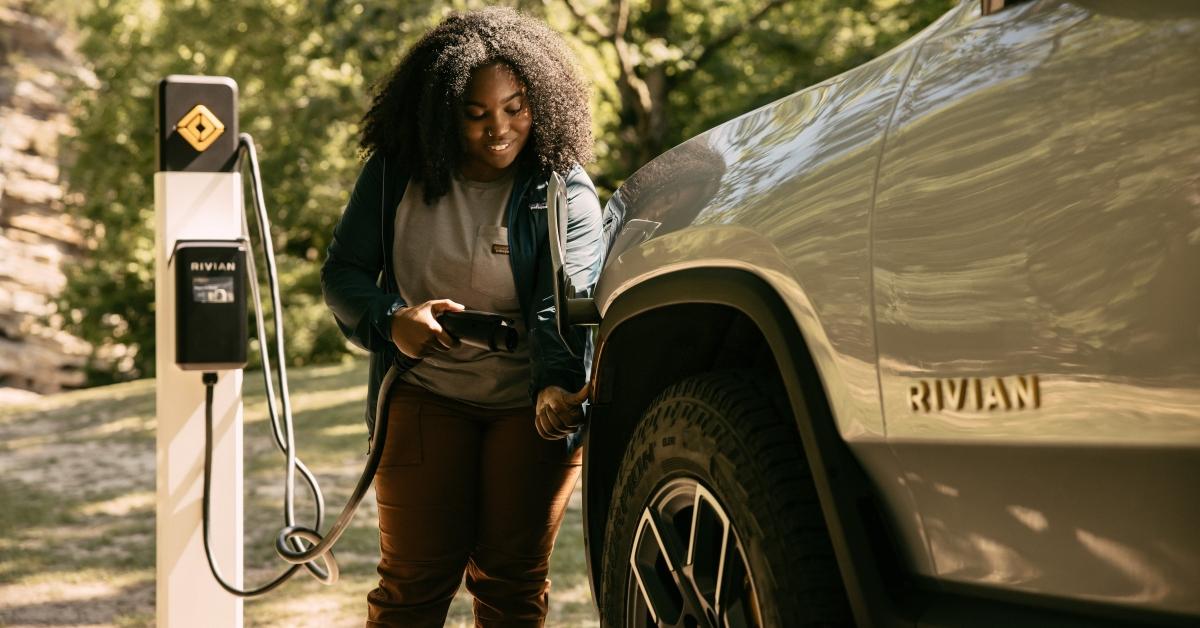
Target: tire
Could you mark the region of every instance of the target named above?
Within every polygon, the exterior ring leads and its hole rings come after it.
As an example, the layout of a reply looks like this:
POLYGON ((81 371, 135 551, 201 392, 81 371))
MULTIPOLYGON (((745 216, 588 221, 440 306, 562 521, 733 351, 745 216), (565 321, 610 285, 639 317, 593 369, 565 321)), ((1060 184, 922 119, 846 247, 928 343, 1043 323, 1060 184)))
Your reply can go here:
POLYGON ((682 381, 661 392, 646 411, 626 450, 615 483, 605 539, 601 608, 603 625, 624 628, 647 626, 778 627, 852 625, 851 613, 795 426, 771 404, 786 399, 768 377, 740 371, 709 373, 682 381), (717 557, 725 555, 724 568, 717 557))

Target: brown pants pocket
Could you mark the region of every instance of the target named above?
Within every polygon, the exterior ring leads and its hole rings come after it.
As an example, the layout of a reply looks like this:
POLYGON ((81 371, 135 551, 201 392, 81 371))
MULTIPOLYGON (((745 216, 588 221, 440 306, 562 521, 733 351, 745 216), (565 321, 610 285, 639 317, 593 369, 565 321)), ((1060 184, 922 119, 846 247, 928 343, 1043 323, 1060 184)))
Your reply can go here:
POLYGON ((421 402, 405 389, 411 385, 399 383, 392 390, 392 398, 389 403, 387 432, 379 467, 381 469, 400 466, 421 464, 422 460, 421 427, 421 402))

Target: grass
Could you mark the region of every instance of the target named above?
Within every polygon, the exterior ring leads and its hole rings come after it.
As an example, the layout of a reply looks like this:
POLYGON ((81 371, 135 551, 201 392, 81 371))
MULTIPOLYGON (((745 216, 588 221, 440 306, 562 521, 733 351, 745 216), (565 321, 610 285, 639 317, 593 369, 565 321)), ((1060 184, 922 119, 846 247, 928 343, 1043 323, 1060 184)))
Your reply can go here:
MULTIPOLYGON (((0 626, 150 626, 154 625, 155 381, 139 381, 49 396, 30 403, 0 409, 0 573, 0 626)), ((358 361, 345 365, 288 370, 299 455, 317 476, 326 497, 328 526, 347 499, 365 461, 366 431, 361 418, 365 389, 365 363, 358 361)), ((374 494, 370 493, 337 548, 342 577, 334 587, 324 587, 302 572, 271 595, 245 602, 246 626, 362 626, 365 615, 365 596, 377 581, 378 538, 374 494)), ((271 546, 281 520, 283 463, 271 437, 261 374, 252 372, 245 377, 245 583, 261 583, 283 569, 271 546)), ((577 486, 552 558, 550 626, 598 626, 587 582, 580 515, 580 494, 577 486)), ((451 608, 446 626, 471 626, 470 595, 461 589, 451 608)), ((297 516, 301 522, 312 521, 305 487, 297 488, 297 516)))

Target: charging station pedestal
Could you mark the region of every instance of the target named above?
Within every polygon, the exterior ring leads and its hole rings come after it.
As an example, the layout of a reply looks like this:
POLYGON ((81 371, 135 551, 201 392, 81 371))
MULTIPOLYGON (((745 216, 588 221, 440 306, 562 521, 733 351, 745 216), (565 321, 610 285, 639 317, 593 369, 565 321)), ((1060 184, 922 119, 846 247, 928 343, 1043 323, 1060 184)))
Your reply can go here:
MULTIPOLYGON (((155 198, 156 406, 156 625, 165 628, 211 627, 240 628, 243 624, 243 600, 224 591, 210 573, 203 546, 202 514, 205 438, 205 390, 199 370, 182 370, 177 364, 177 291, 192 288, 177 285, 172 256, 179 241, 200 240, 227 241, 242 238, 243 194, 241 178, 235 167, 238 141, 236 83, 227 77, 171 76, 159 82, 156 105, 157 169, 154 179, 155 198)), ((214 391, 213 426, 214 449, 212 470, 210 526, 213 556, 233 586, 241 587, 243 554, 242 369, 222 370, 214 391)))

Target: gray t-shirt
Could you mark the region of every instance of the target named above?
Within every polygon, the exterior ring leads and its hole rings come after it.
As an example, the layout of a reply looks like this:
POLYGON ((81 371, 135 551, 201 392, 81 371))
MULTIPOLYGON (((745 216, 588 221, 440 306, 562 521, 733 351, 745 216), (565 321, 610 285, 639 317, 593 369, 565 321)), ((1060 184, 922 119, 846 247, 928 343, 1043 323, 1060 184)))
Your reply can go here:
POLYGON ((514 353, 496 353, 464 345, 431 355, 403 375, 401 379, 446 397, 487 408, 512 408, 529 405, 530 368, 527 335, 511 269, 505 213, 513 185, 512 175, 493 182, 473 182, 459 176, 452 178, 450 191, 431 206, 424 203, 422 185, 411 180, 397 209, 393 247, 396 275, 401 297, 411 306, 433 299, 449 298, 471 309, 499 313, 514 320, 521 339, 514 353))

